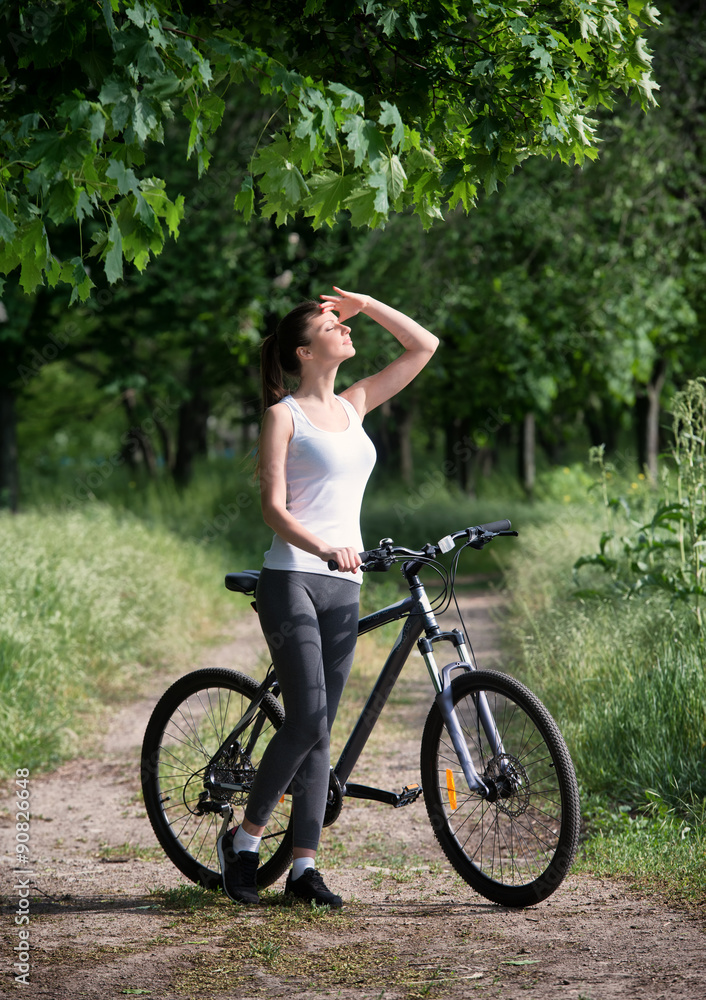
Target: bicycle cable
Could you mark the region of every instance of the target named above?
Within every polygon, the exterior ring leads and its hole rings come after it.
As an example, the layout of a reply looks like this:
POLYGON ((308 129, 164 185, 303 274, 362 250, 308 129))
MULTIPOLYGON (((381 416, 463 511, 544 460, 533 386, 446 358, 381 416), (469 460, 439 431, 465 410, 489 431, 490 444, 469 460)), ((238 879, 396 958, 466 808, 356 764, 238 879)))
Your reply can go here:
MULTIPOLYGON (((455 585, 460 557, 463 551, 473 543, 469 540, 456 551, 448 570, 438 559, 429 556, 415 555, 418 560, 435 571, 443 583, 441 590, 430 602, 430 610, 435 614, 444 614, 449 608, 453 599, 456 610, 472 663, 476 664, 475 655, 469 633, 459 606, 455 585)), ((411 556, 401 554, 393 558, 393 563, 402 563, 410 560, 411 556)), ((424 611, 410 611, 401 617, 409 617, 423 615, 424 611)))
MULTIPOLYGON (((456 593, 455 584, 460 557, 464 549, 471 546, 470 540, 460 547, 455 553, 451 565, 448 569, 436 559, 429 557, 423 559, 424 565, 431 567, 443 581, 443 589, 430 602, 431 611, 436 614, 444 614, 449 608, 453 599, 461 627, 471 658, 472 664, 476 662, 472 642, 461 611, 456 593)), ((422 615, 426 612, 409 611, 404 617, 411 617, 417 615, 422 615)), ((405 556, 394 560, 398 562, 404 562, 409 557, 405 556)))
POLYGON ((457 594, 456 593, 455 584, 457 568, 460 557, 465 548, 470 547, 471 542, 466 542, 455 555, 452 565, 453 574, 452 579, 451 593, 452 593, 457 613, 460 621, 462 631, 466 641, 469 651, 471 661, 475 666, 476 662, 475 655, 469 633, 459 606, 457 594))
MULTIPOLYGON (((435 595, 430 602, 430 610, 436 614, 441 606, 442 610, 447 597, 448 587, 448 572, 441 562, 429 556, 415 556, 419 561, 433 569, 441 579, 443 585, 438 595, 435 595)), ((394 557, 393 562, 397 564, 410 561, 410 556, 405 554, 394 557)), ((421 611, 410 611, 402 615, 403 618, 423 615, 427 612, 421 611)))

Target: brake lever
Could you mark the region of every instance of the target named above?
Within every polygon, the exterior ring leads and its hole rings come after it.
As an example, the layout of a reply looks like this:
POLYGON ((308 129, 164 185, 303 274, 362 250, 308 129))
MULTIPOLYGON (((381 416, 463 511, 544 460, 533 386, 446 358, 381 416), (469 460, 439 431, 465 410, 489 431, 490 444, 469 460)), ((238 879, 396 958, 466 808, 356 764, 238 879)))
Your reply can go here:
POLYGON ((368 563, 363 563, 360 568, 362 572, 386 572, 390 569, 394 562, 394 560, 390 558, 382 558, 373 560, 368 563))
POLYGON ((475 538, 467 543, 471 547, 480 550, 495 537, 502 536, 518 536, 519 533, 515 530, 502 530, 497 532, 483 532, 482 534, 478 534, 475 538))

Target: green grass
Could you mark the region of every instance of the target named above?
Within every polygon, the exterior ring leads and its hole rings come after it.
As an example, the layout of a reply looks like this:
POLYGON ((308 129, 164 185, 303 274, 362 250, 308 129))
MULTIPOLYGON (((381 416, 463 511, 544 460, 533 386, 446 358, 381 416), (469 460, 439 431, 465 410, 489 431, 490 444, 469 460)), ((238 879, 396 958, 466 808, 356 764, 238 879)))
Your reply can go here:
POLYGON ((213 637, 236 611, 222 584, 223 564, 217 555, 185 543, 162 527, 146 525, 130 514, 117 512, 96 503, 71 512, 45 508, 13 516, 0 515, 0 560, 5 598, 0 609, 0 725, 7 736, 0 750, 0 768, 6 773, 18 767, 34 769, 50 766, 75 753, 87 735, 98 731, 102 706, 133 697, 149 671, 163 663, 190 665, 189 656, 199 643, 213 637))
POLYGON ((583 845, 573 869, 600 877, 619 877, 627 880, 637 889, 655 891, 676 903, 688 903, 703 907, 706 881, 706 828, 703 804, 700 817, 693 813, 688 820, 654 795, 649 803, 640 810, 631 809, 628 805, 617 806, 605 797, 594 795, 584 799, 583 810, 590 834, 583 845))
POLYGON ((160 847, 144 847, 128 842, 118 845, 100 844, 98 855, 102 860, 113 862, 119 862, 135 860, 161 860, 165 854, 160 847))
POLYGON ((571 566, 580 555, 595 550, 604 523, 601 507, 586 502, 579 517, 558 516, 529 525, 512 555, 506 582, 512 597, 514 672, 539 694, 558 722, 571 751, 582 790, 587 833, 579 865, 601 875, 622 875, 681 898, 704 901, 706 778, 703 763, 706 746, 706 678, 703 641, 695 632, 693 615, 682 605, 669 602, 668 595, 656 594, 630 599, 576 599, 571 566))
POLYGON ((258 489, 250 469, 245 464, 222 460, 197 463, 193 479, 188 488, 178 489, 169 475, 163 474, 151 479, 142 471, 131 470, 123 465, 114 467, 107 461, 80 464, 80 462, 44 473, 40 468, 23 469, 23 509, 52 506, 57 510, 83 512, 99 506, 107 506, 118 514, 130 513, 144 524, 168 530, 183 540, 208 552, 229 551, 243 559, 243 567, 261 565, 262 554, 269 546, 272 533, 261 520, 258 489))
POLYGON ((149 891, 155 901, 155 905, 167 910, 183 911, 190 914, 207 909, 211 910, 215 908, 226 910, 233 904, 222 894, 213 892, 193 883, 180 883, 176 888, 159 887, 149 891))
POLYGON ((572 723, 575 731, 574 752, 584 780, 590 788, 628 802, 640 802, 647 791, 654 792, 671 807, 685 812, 706 799, 706 772, 703 765, 706 742, 706 675, 701 642, 693 640, 664 645, 643 659, 634 651, 626 656, 615 650, 607 651, 603 671, 585 685, 586 701, 579 720, 572 723))

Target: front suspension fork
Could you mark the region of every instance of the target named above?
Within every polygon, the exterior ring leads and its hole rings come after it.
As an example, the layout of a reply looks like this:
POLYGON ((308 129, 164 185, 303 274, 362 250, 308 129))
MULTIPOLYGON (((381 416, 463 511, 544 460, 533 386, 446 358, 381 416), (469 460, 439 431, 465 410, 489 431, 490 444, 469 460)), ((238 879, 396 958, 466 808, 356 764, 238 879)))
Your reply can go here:
MULTIPOLYGON (((484 798, 495 798, 497 793, 485 783, 476 770, 454 708, 450 673, 456 669, 473 670, 472 665, 462 661, 446 665, 441 672, 441 691, 435 696, 445 725, 464 774, 469 790, 478 793, 484 798)), ((504 752, 503 744, 484 692, 480 692, 474 697, 477 716, 476 726, 483 729, 495 759, 502 759, 504 752)))

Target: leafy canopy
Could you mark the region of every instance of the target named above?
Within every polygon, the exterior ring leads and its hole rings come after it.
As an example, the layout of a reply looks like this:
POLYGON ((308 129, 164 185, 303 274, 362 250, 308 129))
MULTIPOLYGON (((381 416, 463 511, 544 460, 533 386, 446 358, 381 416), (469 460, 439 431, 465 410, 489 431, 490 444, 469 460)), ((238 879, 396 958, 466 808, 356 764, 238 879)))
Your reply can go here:
POLYGON ((43 284, 69 283, 74 299, 86 300, 93 285, 86 258, 99 258, 111 283, 122 278, 124 258, 141 270, 163 247, 167 232, 176 237, 185 210, 182 196, 171 197, 162 178, 147 175, 145 150, 150 142, 164 142, 165 123, 177 116, 190 123, 186 157, 195 157, 200 174, 209 167, 209 139, 222 124, 228 88, 254 85, 273 102, 270 134, 263 134, 234 200, 247 220, 256 210, 280 224, 300 212, 316 226, 332 225, 341 211, 347 211, 354 226, 381 227, 392 212, 413 211, 427 228, 446 206, 472 209, 480 189, 492 193, 524 158, 538 154, 578 163, 597 154, 592 108, 610 105, 620 89, 645 107, 654 102, 651 59, 642 31, 657 22, 655 9, 642 0, 551 0, 536 3, 483 0, 344 0, 228 0, 224 2, 113 0, 46 0, 42 4, 21 1, 0 8, 0 275, 20 269, 20 285, 27 294, 43 284), (54 228, 70 221, 78 224, 77 254, 62 260, 51 245, 54 228))

